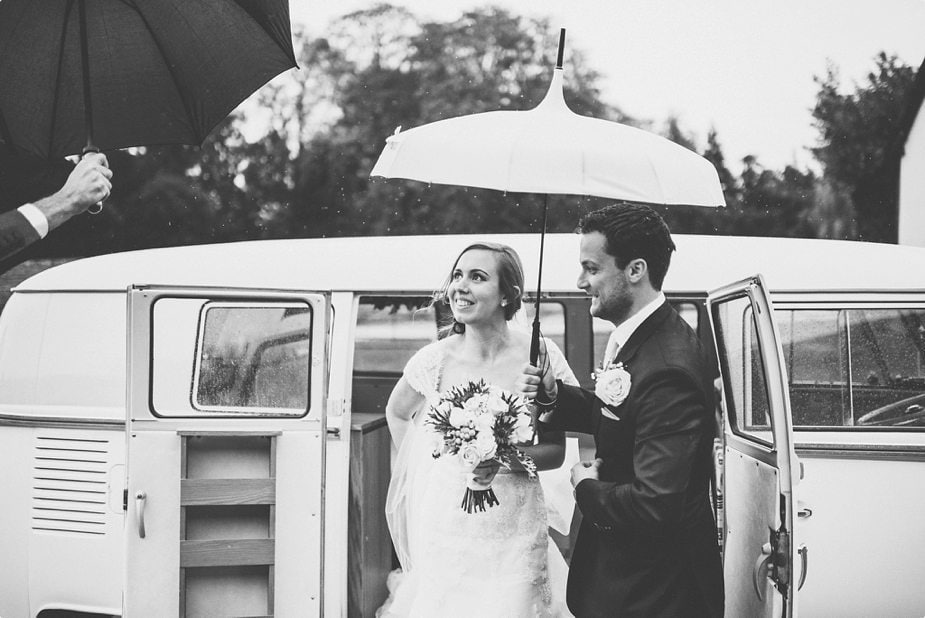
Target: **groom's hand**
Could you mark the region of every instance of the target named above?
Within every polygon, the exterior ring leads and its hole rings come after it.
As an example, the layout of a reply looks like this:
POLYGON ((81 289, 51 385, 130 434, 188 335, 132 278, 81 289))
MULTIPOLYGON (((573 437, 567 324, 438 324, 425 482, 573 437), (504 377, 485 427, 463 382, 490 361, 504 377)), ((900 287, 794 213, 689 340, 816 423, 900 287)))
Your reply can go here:
POLYGON ((571 483, 574 489, 583 480, 590 478, 595 480, 599 480, 599 467, 603 464, 602 459, 598 458, 592 461, 582 461, 572 467, 571 472, 571 483))
POLYGON ((544 371, 543 367, 536 367, 528 363, 524 365, 521 376, 515 383, 515 390, 526 399, 532 401, 537 397, 537 393, 542 389, 544 395, 540 397, 540 403, 552 401, 555 401, 557 397, 557 385, 552 372, 548 370, 544 371))

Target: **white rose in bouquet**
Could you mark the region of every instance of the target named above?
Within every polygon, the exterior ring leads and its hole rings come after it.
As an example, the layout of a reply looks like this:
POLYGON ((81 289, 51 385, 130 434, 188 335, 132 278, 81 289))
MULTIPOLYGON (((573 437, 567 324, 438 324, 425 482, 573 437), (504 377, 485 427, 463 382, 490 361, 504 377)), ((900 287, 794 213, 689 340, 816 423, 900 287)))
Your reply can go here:
POLYGON ((497 452, 497 443, 492 432, 490 431, 478 431, 475 443, 477 449, 483 461, 493 458, 497 452))
POLYGON ((475 428, 479 433, 486 432, 492 435, 495 424, 495 416, 491 414, 480 414, 475 420, 475 428))
POLYGON ((480 395, 475 395, 466 400, 463 404, 464 409, 473 415, 477 414, 485 402, 486 396, 482 394, 478 394, 480 395))
POLYGON ((449 421, 452 426, 456 428, 467 426, 472 416, 470 412, 462 408, 457 407, 453 407, 450 412, 449 417, 449 421))
POLYGON ((493 391, 488 397, 486 404, 486 409, 494 415, 497 415, 506 412, 509 408, 509 404, 505 402, 501 395, 493 391))
POLYGON ((458 458, 461 465, 465 471, 470 472, 481 463, 482 457, 479 451, 479 448, 475 441, 464 443, 458 453, 458 458))
POLYGON ((522 413, 517 416, 511 436, 512 441, 516 444, 522 444, 529 443, 533 440, 534 432, 532 424, 532 420, 529 415, 525 413, 522 413))

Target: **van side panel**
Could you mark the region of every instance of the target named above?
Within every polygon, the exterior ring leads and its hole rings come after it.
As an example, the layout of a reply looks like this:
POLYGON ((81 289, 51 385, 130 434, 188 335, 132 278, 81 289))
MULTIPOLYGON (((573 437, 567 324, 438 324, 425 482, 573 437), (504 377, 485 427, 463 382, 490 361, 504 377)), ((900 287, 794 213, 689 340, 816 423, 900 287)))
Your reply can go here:
POLYGON ((0 317, 0 413, 13 413, 9 406, 34 404, 36 397, 36 377, 44 336, 44 324, 50 298, 50 294, 14 294, 6 304, 0 317))
POLYGON ((875 452, 845 453, 836 448, 802 452, 798 443, 797 451, 805 467, 805 476, 799 486, 800 507, 805 513, 797 522, 797 541, 809 548, 807 576, 804 587, 799 593, 800 613, 806 616, 921 616, 925 611, 925 564, 921 558, 925 549, 925 536, 922 531, 922 515, 925 511, 925 451, 877 457, 875 452))
POLYGON ((125 295, 120 293, 41 293, 14 293, 0 316, 0 467, 3 471, 3 499, 0 515, 0 616, 33 616, 44 609, 62 609, 109 614, 121 614, 124 523, 122 500, 125 477, 125 295))
POLYGON ((85 409, 91 416, 102 416, 124 421, 126 352, 125 333, 125 294, 96 294, 74 293, 69 294, 53 294, 49 300, 36 381, 37 403, 42 406, 62 406, 85 409))
POLYGON ((125 477, 124 459, 125 455, 124 433, 120 430, 100 430, 90 431, 36 428, 33 433, 31 454, 33 475, 31 494, 21 504, 32 504, 29 540, 29 594, 32 616, 46 608, 63 608, 116 615, 120 614, 122 605, 123 531, 122 491, 125 477))
POLYGON ((8 302, 0 319, 0 414, 22 414, 30 416, 78 418, 104 418, 124 422, 125 382, 125 295, 113 293, 16 293, 8 302))
POLYGON ((0 467, 2 471, 2 499, 0 503, 0 616, 29 616, 28 597, 29 532, 31 480, 31 468, 20 462, 30 461, 33 429, 26 427, 6 426, 0 420, 0 467))

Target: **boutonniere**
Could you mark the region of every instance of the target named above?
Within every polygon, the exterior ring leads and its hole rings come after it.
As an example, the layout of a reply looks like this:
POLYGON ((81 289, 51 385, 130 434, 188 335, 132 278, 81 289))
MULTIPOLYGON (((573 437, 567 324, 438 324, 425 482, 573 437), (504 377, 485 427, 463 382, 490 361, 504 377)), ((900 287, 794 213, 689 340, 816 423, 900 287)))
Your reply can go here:
POLYGON ((595 382, 595 395, 606 404, 611 407, 616 407, 622 404, 627 397, 631 386, 631 376, 622 362, 614 364, 610 363, 598 369, 592 374, 592 378, 595 382))

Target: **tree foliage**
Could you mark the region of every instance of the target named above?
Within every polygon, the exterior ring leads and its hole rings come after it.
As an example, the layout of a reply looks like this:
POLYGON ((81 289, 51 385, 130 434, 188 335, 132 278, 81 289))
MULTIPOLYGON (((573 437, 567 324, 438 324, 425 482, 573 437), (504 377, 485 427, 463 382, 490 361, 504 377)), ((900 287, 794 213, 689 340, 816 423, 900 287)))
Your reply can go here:
MULTIPOLYGON (((320 39, 295 29, 293 33, 299 69, 271 82, 248 104, 227 118, 200 147, 151 147, 108 153, 115 178, 113 193, 101 215, 78 217, 54 233, 55 242, 40 243, 37 250, 46 255, 85 255, 137 248, 263 238, 426 233, 528 232, 539 230, 543 198, 535 195, 506 195, 495 191, 369 178, 386 138, 398 127, 408 128, 441 119, 490 110, 521 110, 535 107, 546 93, 555 61, 558 33, 546 20, 518 16, 498 8, 477 9, 448 22, 423 21, 404 8, 380 4, 337 19, 320 39)), ((725 209, 661 208, 673 231, 695 233, 882 238, 889 236, 869 227, 888 210, 883 165, 913 71, 883 53, 865 85, 842 95, 834 68, 822 80, 814 117, 820 132, 820 144, 814 151, 824 168, 823 178, 790 166, 781 171, 765 169, 754 156, 746 157, 737 176, 730 169, 715 129, 707 134, 703 154, 717 169, 727 205, 725 209)), ((576 113, 637 125, 653 126, 653 119, 632 119, 600 98, 599 74, 588 65, 579 47, 568 45, 565 98, 576 113)), ((607 202, 602 199, 549 196, 550 231, 571 231, 581 213, 607 202)), ((664 136, 697 151, 698 137, 686 131, 679 117, 666 119, 664 136)))
POLYGON ((832 204, 852 204, 857 217, 858 238, 865 240, 895 242, 897 238, 898 168, 899 161, 895 150, 907 97, 915 77, 915 69, 899 61, 898 57, 881 52, 875 59, 875 69, 868 73, 866 83, 854 87, 853 91, 842 92, 837 69, 830 67, 825 76, 816 80, 819 86, 816 104, 812 112, 819 135, 819 144, 813 151, 823 168, 828 201, 832 204))

